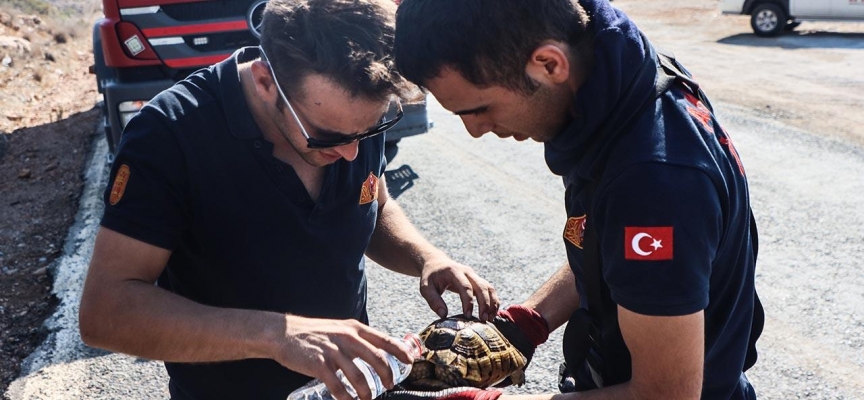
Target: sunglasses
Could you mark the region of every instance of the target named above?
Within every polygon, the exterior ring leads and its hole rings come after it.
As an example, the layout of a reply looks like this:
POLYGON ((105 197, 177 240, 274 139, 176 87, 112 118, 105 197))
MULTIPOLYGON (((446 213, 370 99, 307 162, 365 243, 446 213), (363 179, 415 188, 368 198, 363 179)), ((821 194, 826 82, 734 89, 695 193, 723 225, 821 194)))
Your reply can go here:
POLYGON ((263 48, 259 46, 260 52, 270 71, 277 89, 282 99, 286 104, 288 109, 299 126, 301 131, 307 142, 307 147, 311 149, 321 149, 341 146, 372 137, 376 136, 388 130, 397 124, 402 118, 404 114, 402 108, 401 103, 397 102, 397 113, 393 119, 387 120, 383 117, 376 126, 364 132, 349 135, 325 132, 316 132, 316 138, 310 136, 304 126, 287 97, 281 88, 275 73, 263 48))

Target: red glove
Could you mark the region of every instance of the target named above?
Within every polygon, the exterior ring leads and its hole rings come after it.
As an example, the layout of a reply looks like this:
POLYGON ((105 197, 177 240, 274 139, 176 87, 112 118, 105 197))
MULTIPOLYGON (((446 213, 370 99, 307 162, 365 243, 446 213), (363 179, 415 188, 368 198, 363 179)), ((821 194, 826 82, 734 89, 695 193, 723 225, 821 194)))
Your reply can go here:
POLYGON ((480 389, 472 387, 456 387, 443 390, 430 392, 424 391, 391 390, 379 396, 376 400, 496 400, 504 393, 498 389, 480 389))
POLYGON ((504 309, 499 311, 493 322, 498 329, 526 358, 526 367, 531 360, 537 346, 545 342, 548 338, 550 331, 547 321, 538 313, 534 310, 521 305, 511 305, 504 309))

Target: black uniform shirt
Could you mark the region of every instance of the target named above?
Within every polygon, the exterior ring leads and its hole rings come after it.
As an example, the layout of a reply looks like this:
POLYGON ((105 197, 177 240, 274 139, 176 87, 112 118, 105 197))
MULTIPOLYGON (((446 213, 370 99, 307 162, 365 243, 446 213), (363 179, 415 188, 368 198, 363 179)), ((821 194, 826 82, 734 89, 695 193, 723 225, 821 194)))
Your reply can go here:
MULTIPOLYGON (((563 235, 571 268, 576 276, 582 307, 592 309, 584 287, 583 250, 584 228, 593 226, 597 233, 602 279, 614 303, 636 313, 655 316, 682 316, 704 310, 705 330, 705 359, 702 400, 754 399, 753 390, 743 374, 745 360, 761 330, 762 316, 755 290, 755 238, 751 236, 749 191, 743 168, 729 136, 704 103, 680 83, 653 101, 657 71, 653 49, 628 17, 603 0, 580 0, 591 18, 594 37, 595 65, 577 94, 575 107, 580 117, 546 145, 546 160, 551 170, 565 178, 568 221, 563 235), (585 191, 591 181, 596 189, 590 203, 585 191)), ((606 358, 597 363, 611 370, 625 371, 603 384, 610 385, 630 379, 630 360, 627 348, 618 353, 612 344, 621 333, 610 329, 602 333, 606 358)))
MULTIPOLYGON (((378 208, 377 194, 378 180, 384 170, 383 135, 362 141, 357 158, 350 163, 343 159, 327 167, 319 198, 314 203, 292 167, 272 156, 273 145, 264 139, 249 110, 239 83, 238 64, 258 58, 256 48, 245 48, 219 64, 197 72, 155 97, 126 127, 112 172, 112 182, 105 192, 106 209, 101 226, 173 252, 158 282, 159 286, 198 303, 212 306, 273 311, 320 318, 353 318, 367 323, 364 253, 375 227, 378 208)), ((235 362, 199 364, 166 363, 174 398, 285 398, 289 392, 309 379, 270 360, 246 360, 235 362)))

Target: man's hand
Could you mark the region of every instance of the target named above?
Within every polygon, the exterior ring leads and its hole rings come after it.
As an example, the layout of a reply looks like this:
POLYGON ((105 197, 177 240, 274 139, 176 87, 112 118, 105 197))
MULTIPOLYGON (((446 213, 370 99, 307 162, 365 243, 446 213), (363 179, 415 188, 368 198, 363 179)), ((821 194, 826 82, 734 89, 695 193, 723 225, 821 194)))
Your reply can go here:
POLYGON ((526 358, 526 368, 533 357, 536 347, 543 343, 547 340, 550 333, 550 329, 546 320, 538 313, 533 309, 520 305, 512 305, 503 310, 499 311, 493 322, 498 329, 526 358))
POLYGON ((269 351, 271 357, 287 368, 321 380, 337 400, 348 400, 352 399, 336 374, 340 368, 353 387, 361 400, 371 400, 371 391, 362 373, 353 362, 354 358, 359 357, 373 367, 387 388, 391 388, 393 384, 393 374, 381 350, 394 355, 403 362, 410 364, 413 360, 411 354, 398 340, 354 320, 338 320, 306 318, 289 315, 285 315, 280 335, 276 335, 273 348, 269 351))
POLYGON ((470 387, 458 387, 432 392, 422 391, 416 391, 394 390, 386 392, 375 400, 497 400, 501 395, 503 391, 496 389, 481 389, 470 387))
POLYGON ((478 304, 478 317, 483 321, 489 321, 497 314, 500 302, 493 286, 474 272, 472 268, 456 262, 446 257, 441 257, 427 262, 423 267, 421 275, 420 286, 421 295, 425 298, 431 309, 437 313, 442 319, 448 316, 448 311, 442 295, 445 290, 449 290, 458 294, 462 302, 464 315, 472 316, 475 296, 478 304))

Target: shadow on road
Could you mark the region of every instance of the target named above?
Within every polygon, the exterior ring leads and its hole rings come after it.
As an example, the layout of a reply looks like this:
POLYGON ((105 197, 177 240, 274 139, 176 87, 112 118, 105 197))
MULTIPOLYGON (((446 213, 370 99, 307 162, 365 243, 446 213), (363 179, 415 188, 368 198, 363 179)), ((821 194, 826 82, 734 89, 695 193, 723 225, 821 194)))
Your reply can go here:
POLYGON ((858 33, 818 31, 809 31, 803 30, 784 33, 777 37, 770 38, 760 37, 753 34, 739 34, 731 36, 718 40, 718 43, 736 45, 763 47, 774 47, 787 49, 814 48, 864 49, 864 32, 858 33))
POLYGON ((413 171, 409 165, 402 165, 402 166, 394 170, 385 171, 385 177, 389 194, 393 198, 398 198, 400 195, 413 186, 414 180, 420 177, 413 171))

